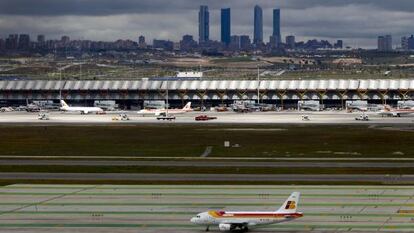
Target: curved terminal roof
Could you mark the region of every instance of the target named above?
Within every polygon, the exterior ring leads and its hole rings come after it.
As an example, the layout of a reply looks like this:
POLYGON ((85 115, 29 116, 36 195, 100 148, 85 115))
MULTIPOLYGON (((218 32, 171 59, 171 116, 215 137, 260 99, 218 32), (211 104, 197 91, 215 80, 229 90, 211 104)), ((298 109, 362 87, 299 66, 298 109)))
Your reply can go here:
POLYGON ((251 80, 201 80, 162 81, 142 80, 120 80, 116 81, 106 80, 60 81, 46 80, 0 81, 0 91, 27 91, 31 90, 42 91, 55 91, 60 89, 70 91, 123 91, 133 90, 154 91, 161 89, 198 91, 196 90, 244 90, 246 91, 259 89, 264 91, 268 90, 305 91, 311 90, 316 91, 345 90, 376 90, 380 91, 397 90, 414 90, 414 79, 381 79, 359 80, 331 79, 333 80, 265 80, 261 81, 251 80))

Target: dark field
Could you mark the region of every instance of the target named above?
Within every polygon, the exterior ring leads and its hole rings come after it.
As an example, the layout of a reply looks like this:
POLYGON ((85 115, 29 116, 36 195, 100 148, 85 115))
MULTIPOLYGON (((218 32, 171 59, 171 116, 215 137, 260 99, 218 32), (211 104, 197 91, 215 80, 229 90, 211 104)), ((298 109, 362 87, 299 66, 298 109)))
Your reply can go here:
POLYGON ((414 132, 387 130, 381 130, 364 126, 355 126, 309 125, 305 126, 273 125, 177 125, 173 125, 83 126, 0 126, 0 155, 75 156, 158 156, 199 157, 207 147, 211 146, 212 150, 208 157, 351 157, 414 157, 414 132), (224 141, 230 141, 232 147, 224 148, 224 141))

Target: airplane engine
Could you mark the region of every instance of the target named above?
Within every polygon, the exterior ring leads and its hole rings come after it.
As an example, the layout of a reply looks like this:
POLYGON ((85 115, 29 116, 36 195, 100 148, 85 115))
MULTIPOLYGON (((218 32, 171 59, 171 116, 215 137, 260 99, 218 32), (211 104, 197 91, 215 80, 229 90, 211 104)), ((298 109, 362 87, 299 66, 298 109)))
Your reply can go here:
POLYGON ((231 224, 226 224, 222 223, 220 224, 219 225, 219 230, 222 231, 231 231, 232 229, 231 228, 231 224))

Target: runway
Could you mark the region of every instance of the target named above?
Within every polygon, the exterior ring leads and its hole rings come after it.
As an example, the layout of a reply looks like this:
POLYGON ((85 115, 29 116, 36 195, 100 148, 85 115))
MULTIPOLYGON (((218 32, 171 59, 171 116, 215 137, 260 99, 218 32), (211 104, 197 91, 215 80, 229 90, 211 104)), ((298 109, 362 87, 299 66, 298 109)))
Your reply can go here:
POLYGON ((203 160, 189 161, 152 161, 106 160, 93 160, 89 159, 71 160, 64 159, 54 160, 32 159, 0 159, 0 165, 34 165, 52 166, 56 165, 65 166, 143 166, 166 167, 212 167, 210 168, 219 167, 240 167, 263 168, 281 168, 285 167, 296 168, 314 168, 318 167, 323 168, 370 168, 374 167, 379 168, 414 168, 414 162, 360 162, 362 161, 354 162, 340 162, 336 161, 330 162, 316 162, 318 161, 306 162, 301 161, 293 162, 256 162, 248 161, 240 162, 218 161, 203 160))
MULTIPOLYGON (((203 233, 205 228, 190 224, 189 219, 197 213, 209 210, 256 211, 275 211, 292 191, 299 191, 303 194, 298 207, 305 217, 293 221, 269 226, 262 229, 252 229, 251 232, 263 233, 270 232, 387 232, 412 232, 414 212, 414 186, 244 186, 166 186, 58 185, 13 185, 0 188, 0 232, 18 233, 23 232, 48 232, 52 233, 69 232, 99 232, 182 233, 203 233)), ((217 228, 212 227, 210 232, 219 232, 217 228)))
POLYGON ((372 175, 358 174, 271 174, 190 174, 170 173, 166 174, 154 173, 41 173, 19 172, 0 172, 0 180, 6 181, 9 180, 24 180, 28 181, 35 180, 66 181, 96 181, 103 180, 107 182, 114 181, 171 181, 203 181, 251 182, 322 182, 374 182, 386 184, 407 184, 414 183, 414 175, 398 175, 376 174, 372 175))
POLYGON ((397 118, 391 117, 381 117, 374 113, 367 113, 371 121, 356 121, 355 118, 362 114, 357 112, 353 113, 347 113, 343 111, 305 112, 289 111, 283 112, 261 112, 245 113, 223 112, 195 112, 176 115, 176 120, 172 121, 158 121, 155 116, 142 116, 135 112, 125 112, 130 117, 130 121, 113 120, 119 115, 116 113, 109 113, 105 115, 98 115, 92 114, 86 115, 82 115, 75 113, 49 112, 50 120, 38 120, 38 113, 15 112, 10 112, 0 113, 0 123, 4 124, 11 123, 46 124, 106 124, 110 123, 119 124, 163 123, 166 124, 177 123, 216 124, 307 124, 410 124, 414 122, 414 116, 401 117, 397 118), (206 114, 217 118, 218 119, 208 121, 198 122, 194 120, 195 116, 206 114), (307 115, 310 120, 306 121, 301 120, 303 115, 307 115))

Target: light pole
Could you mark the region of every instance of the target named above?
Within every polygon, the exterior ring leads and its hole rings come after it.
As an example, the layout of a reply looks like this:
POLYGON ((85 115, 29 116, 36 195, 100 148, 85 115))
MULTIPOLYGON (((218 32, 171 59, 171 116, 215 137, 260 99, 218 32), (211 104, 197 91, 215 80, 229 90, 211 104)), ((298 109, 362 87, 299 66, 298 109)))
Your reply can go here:
POLYGON ((166 80, 166 117, 168 117, 168 110, 169 106, 168 99, 168 77, 166 80))
POLYGON ((257 89, 257 103, 260 104, 260 69, 258 64, 257 66, 257 82, 258 80, 257 89))
POLYGON ((63 100, 62 99, 62 69, 60 69, 60 73, 59 88, 59 101, 63 100))

